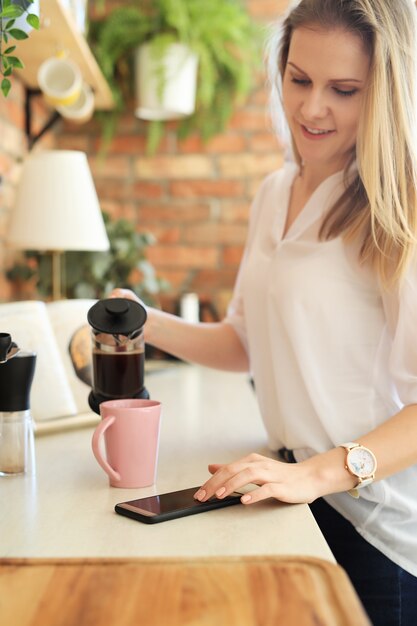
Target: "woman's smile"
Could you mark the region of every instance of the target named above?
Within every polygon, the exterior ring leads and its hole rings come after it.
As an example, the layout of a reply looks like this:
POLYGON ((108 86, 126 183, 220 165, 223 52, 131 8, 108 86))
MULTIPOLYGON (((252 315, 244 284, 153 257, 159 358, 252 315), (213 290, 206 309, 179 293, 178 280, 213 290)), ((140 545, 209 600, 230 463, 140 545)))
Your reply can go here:
POLYGON ((328 130, 324 129, 307 127, 306 125, 300 124, 303 135, 308 139, 315 141, 320 140, 326 139, 333 135, 337 131, 333 130, 328 130))

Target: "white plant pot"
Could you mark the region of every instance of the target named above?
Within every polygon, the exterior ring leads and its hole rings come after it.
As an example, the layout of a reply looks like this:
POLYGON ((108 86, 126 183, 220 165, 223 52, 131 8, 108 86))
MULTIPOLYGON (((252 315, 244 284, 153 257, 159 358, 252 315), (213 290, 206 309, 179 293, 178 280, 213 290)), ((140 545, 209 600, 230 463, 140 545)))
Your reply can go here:
POLYGON ((182 44, 176 43, 168 47, 165 57, 161 60, 154 57, 151 44, 145 44, 137 48, 135 55, 135 82, 137 107, 134 114, 139 118, 147 120, 165 120, 176 119, 191 115, 195 109, 196 87, 197 78, 198 58, 188 47, 182 44), (165 78, 162 87, 160 81, 161 69, 165 78))

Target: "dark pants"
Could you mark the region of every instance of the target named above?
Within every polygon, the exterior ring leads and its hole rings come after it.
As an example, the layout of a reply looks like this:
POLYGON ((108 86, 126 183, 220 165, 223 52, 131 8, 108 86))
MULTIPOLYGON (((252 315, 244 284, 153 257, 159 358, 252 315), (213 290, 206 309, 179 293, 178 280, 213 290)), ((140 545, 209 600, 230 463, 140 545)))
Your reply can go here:
POLYGON ((344 569, 348 575, 371 621, 374 626, 417 626, 417 578, 408 573, 389 559, 365 540, 346 519, 320 498, 310 505, 311 510, 319 526, 337 561, 344 569))

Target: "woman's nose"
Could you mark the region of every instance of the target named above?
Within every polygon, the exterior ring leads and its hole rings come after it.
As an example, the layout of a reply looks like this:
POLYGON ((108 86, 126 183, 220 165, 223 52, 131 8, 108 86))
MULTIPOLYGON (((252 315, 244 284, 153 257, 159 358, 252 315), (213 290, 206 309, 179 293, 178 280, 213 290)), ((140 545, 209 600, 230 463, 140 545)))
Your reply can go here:
POLYGON ((301 108, 301 112, 305 120, 311 120, 317 118, 323 118, 327 114, 328 108, 325 96, 320 90, 315 90, 313 89, 306 93, 301 108))

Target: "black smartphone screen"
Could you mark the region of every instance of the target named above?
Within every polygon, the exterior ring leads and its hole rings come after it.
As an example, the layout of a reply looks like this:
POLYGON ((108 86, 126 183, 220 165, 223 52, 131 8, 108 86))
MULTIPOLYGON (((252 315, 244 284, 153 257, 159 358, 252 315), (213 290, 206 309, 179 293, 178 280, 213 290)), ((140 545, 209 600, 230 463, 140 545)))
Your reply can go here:
POLYGON ((115 511, 120 514, 147 523, 154 523, 203 512, 209 510, 220 508, 240 503, 241 493, 235 492, 223 499, 212 498, 206 502, 200 502, 194 499, 194 495, 200 487, 194 487, 186 489, 147 497, 116 504, 115 511))

